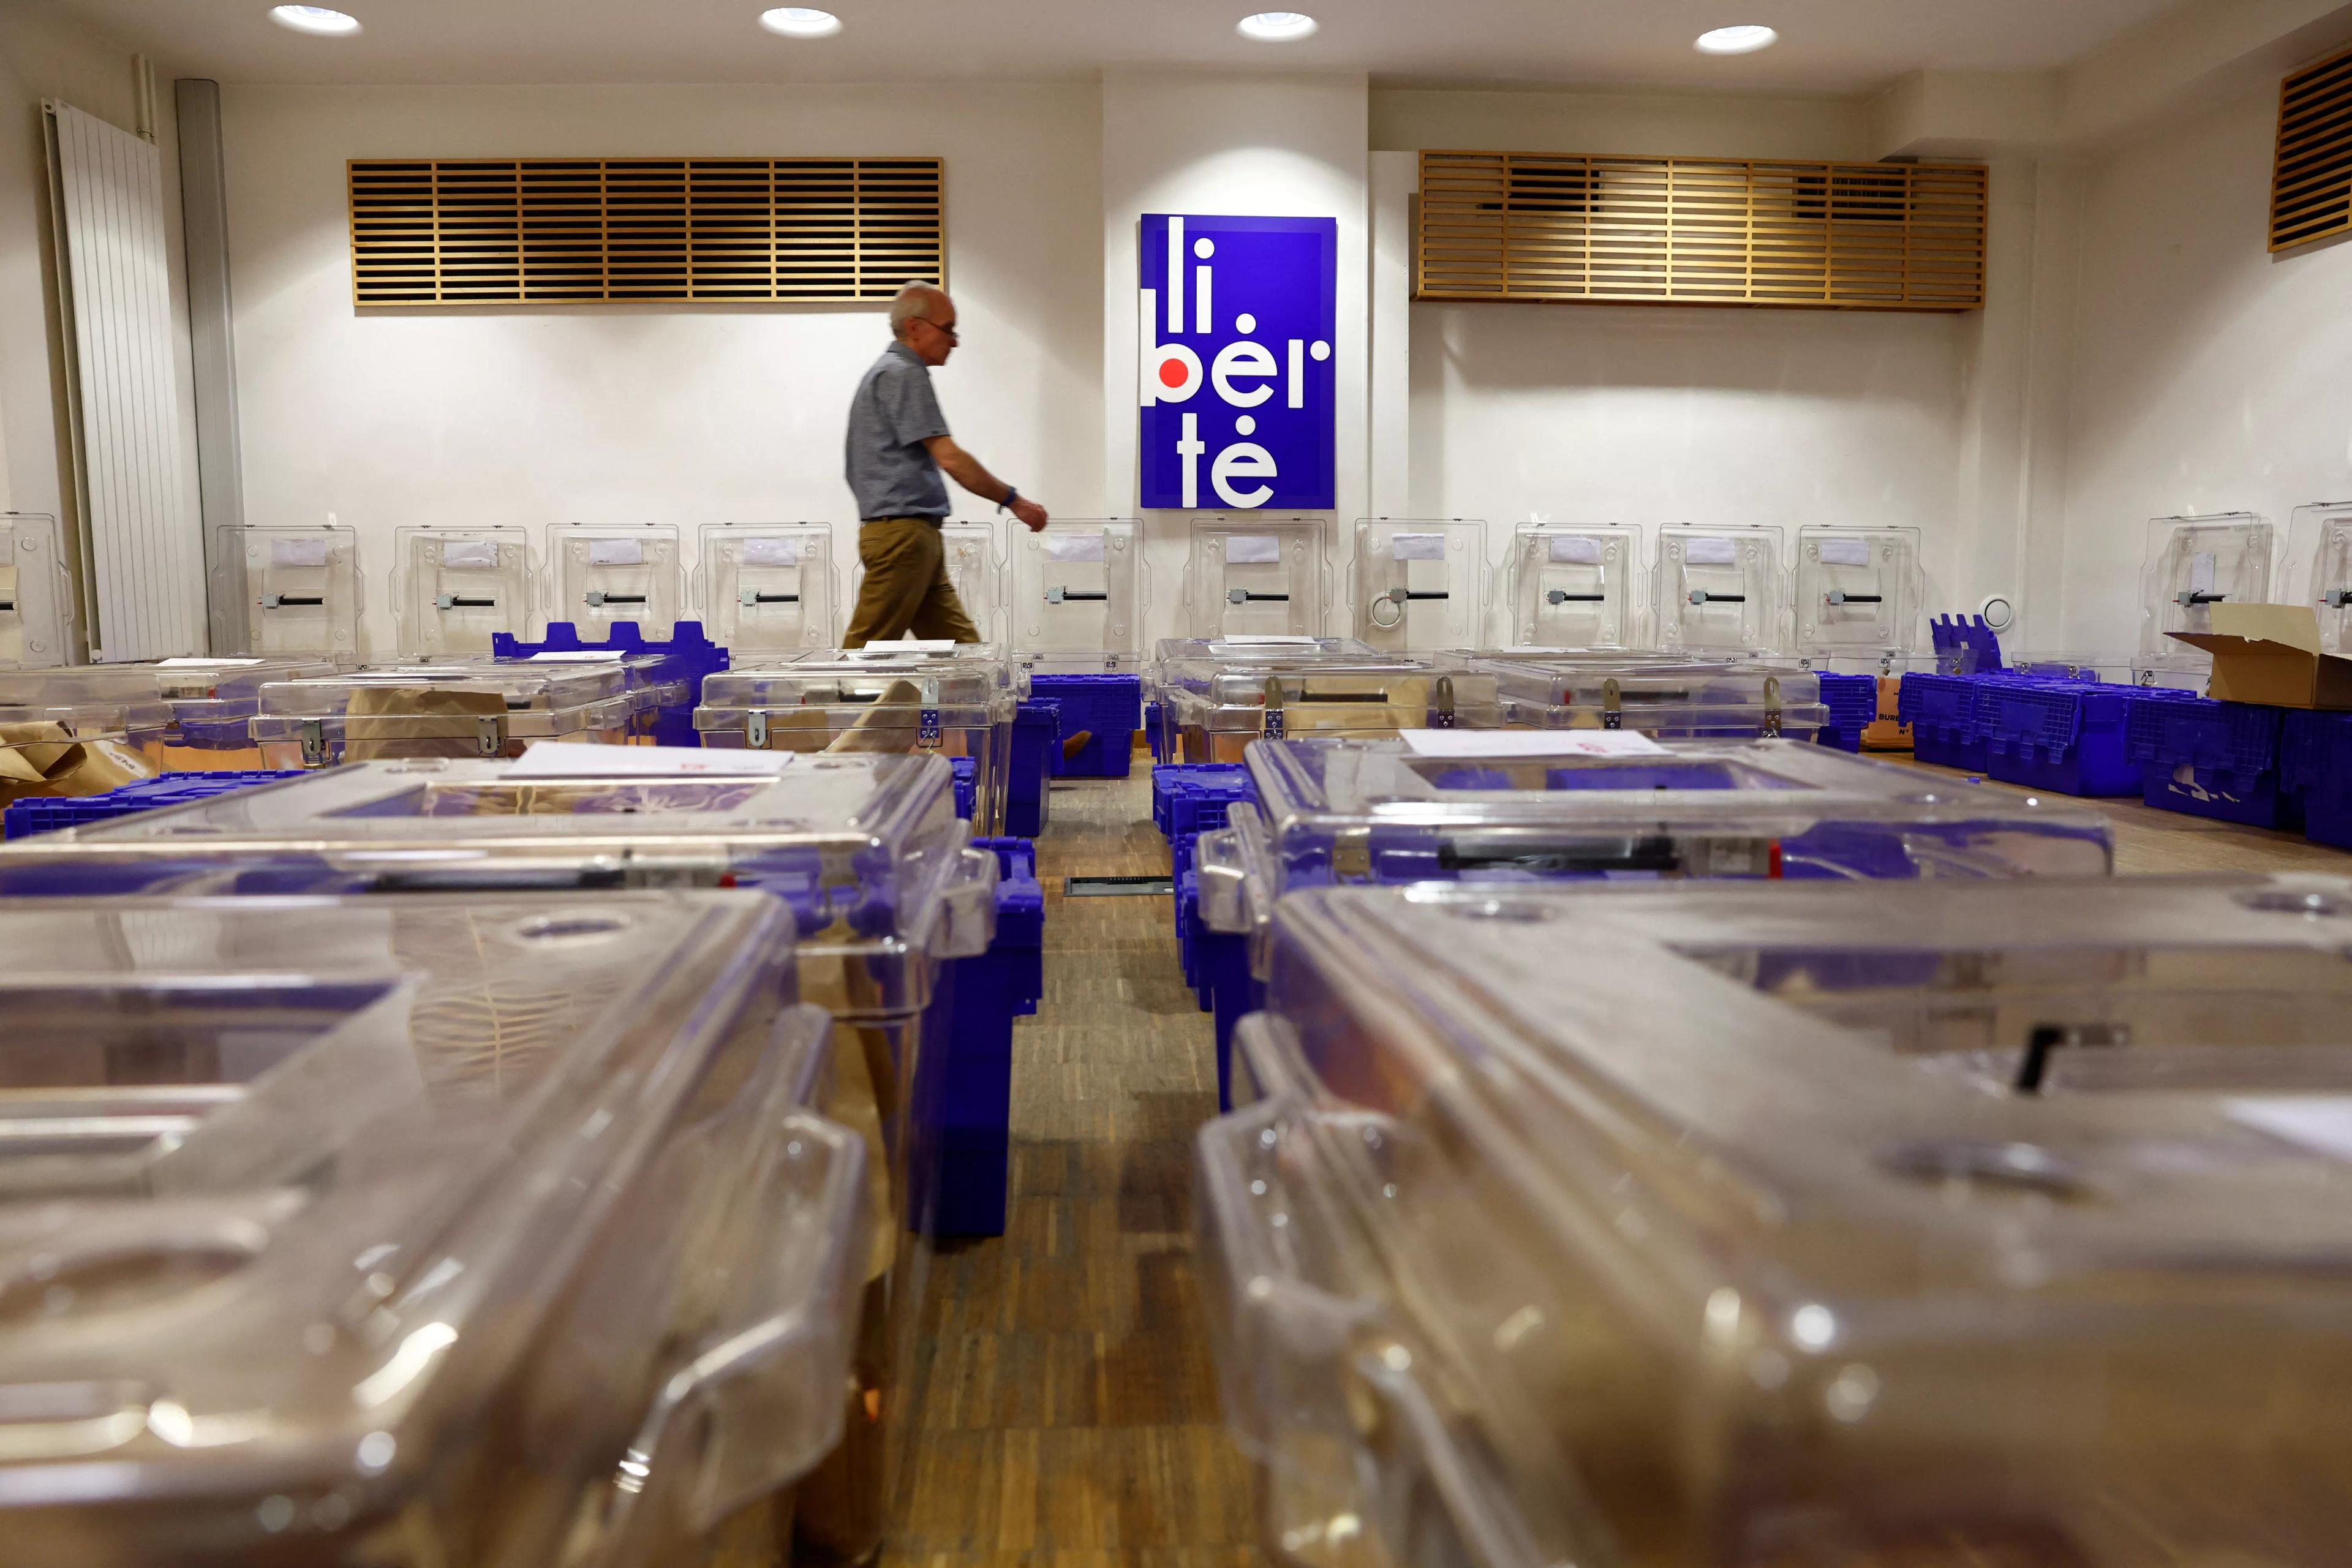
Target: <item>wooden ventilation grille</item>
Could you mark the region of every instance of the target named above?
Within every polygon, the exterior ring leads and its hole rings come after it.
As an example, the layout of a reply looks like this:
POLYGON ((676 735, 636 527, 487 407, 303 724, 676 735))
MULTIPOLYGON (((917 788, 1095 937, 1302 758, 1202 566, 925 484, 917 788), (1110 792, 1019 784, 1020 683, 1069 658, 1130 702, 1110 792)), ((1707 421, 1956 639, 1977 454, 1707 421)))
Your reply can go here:
POLYGON ((355 300, 359 306, 563 304, 597 301, 885 300, 910 279, 945 284, 942 164, 939 159, 734 159, 352 161, 349 169, 355 300))
POLYGON ((2283 83, 2271 212, 2270 249, 2274 252, 2352 230, 2352 50, 2347 50, 2286 77, 2283 83))
POLYGON ((1972 310, 1983 305, 1987 172, 1979 164, 1850 164, 1430 151, 1422 153, 1415 297, 1422 300, 1684 303, 1927 311, 1972 310))

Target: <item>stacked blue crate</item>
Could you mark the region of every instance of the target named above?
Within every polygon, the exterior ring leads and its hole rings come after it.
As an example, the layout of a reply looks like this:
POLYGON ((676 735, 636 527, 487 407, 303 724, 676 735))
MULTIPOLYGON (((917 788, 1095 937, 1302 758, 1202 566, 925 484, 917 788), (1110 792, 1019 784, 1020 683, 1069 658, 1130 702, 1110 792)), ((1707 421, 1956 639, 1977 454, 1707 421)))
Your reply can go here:
POLYGON ((1817 733, 1817 742, 1851 752, 1861 752, 1863 732, 1877 718, 1878 687, 1876 676, 1824 671, 1818 674, 1822 700, 1829 711, 1829 720, 1817 733))
POLYGON ((1008 768, 1004 823, 1006 833, 1031 839, 1043 833, 1048 820, 1050 797, 1049 780, 1055 771, 1054 761, 1058 757, 1064 721, 1061 703, 1034 697, 1020 701, 1012 731, 1012 751, 1008 768))
POLYGON ((2302 826, 2302 800, 2294 791, 2282 787, 2283 710, 2185 696, 2172 700, 2137 700, 2131 707, 2126 733, 2127 758, 2143 769, 2142 796, 2147 805, 2182 813, 2263 827, 2293 829, 2302 826))
POLYGON ((2301 800, 2305 836, 2313 842, 2352 850, 2352 712, 2289 710, 2282 725, 2281 785, 2301 800))
POLYGON ((1170 760, 1166 754, 1161 730, 1161 704, 1156 700, 1145 704, 1143 710, 1143 723, 1150 753, 1155 764, 1166 764, 1170 760))
POLYGON ((2044 681, 2018 677, 1979 677, 1977 682, 1976 728, 1987 745, 1986 773, 1999 781, 2077 796, 2105 797, 2142 795, 2144 767, 2126 753, 2126 723, 2136 704, 2196 700, 2190 694, 2162 688, 2146 688, 2086 681, 2044 681))
POLYGON ((0 817, 0 837, 18 839, 40 833, 110 820, 125 816, 177 805, 289 778, 305 776, 303 771, 222 771, 171 773, 125 784, 100 794, 69 797, 31 796, 10 804, 0 817))
POLYGON ((1906 673, 1898 692, 1898 718, 1913 731, 1915 758, 1921 762, 1980 772, 1985 770, 1988 753, 1985 740, 1977 726, 1978 677, 1938 673, 1906 673))
MULTIPOLYGON (((936 1171, 915 1173, 913 1188, 925 1194, 931 1232, 942 1236, 996 1236, 1004 1231, 1009 1173, 1009 1132, 1013 1020, 1035 1013, 1042 995, 1043 889, 1035 874, 1035 847, 1024 837, 976 837, 973 845, 993 850, 999 861, 995 937, 985 953, 948 963, 928 1022, 945 1019, 943 1069, 930 1079, 936 1099, 919 1110, 932 1134, 916 1144, 938 1161, 936 1171)), ((926 1027, 926 1047, 941 1042, 939 1031, 926 1027)))
POLYGON ((1230 1039, 1231 1023, 1254 1005, 1255 983, 1250 979, 1245 938, 1208 931, 1198 913, 1198 879, 1192 864, 1194 842, 1200 834, 1224 826, 1233 804, 1255 800, 1255 789, 1244 764, 1205 763, 1159 766, 1153 771, 1154 821, 1170 841, 1174 888, 1173 910, 1181 968, 1202 1010, 1217 1015, 1221 1100, 1225 1079, 1224 1044, 1230 1039))
POLYGON ((530 643, 507 633, 493 633, 493 657, 501 659, 527 659, 542 653, 611 652, 626 656, 660 655, 659 680, 675 689, 655 707, 651 735, 657 745, 692 747, 701 744, 693 720, 706 674, 730 668, 730 651, 709 641, 699 622, 682 620, 675 623, 673 637, 667 641, 647 641, 634 622, 614 622, 606 642, 583 643, 573 622, 551 622, 541 641, 530 643))
POLYGON ((1143 725, 1141 682, 1138 674, 1103 673, 1041 673, 1032 677, 1033 693, 1060 702, 1064 735, 1088 732, 1090 739, 1072 754, 1065 757, 1057 749, 1051 761, 1054 776, 1086 777, 1127 777, 1130 774, 1133 732, 1143 725))

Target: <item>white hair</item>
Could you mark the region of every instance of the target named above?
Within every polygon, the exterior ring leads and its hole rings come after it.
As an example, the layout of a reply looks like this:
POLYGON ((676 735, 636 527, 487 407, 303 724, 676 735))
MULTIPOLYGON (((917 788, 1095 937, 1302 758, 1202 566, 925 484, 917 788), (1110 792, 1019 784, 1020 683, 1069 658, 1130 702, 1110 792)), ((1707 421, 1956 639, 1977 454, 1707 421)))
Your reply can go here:
POLYGON ((930 311, 937 306, 950 301, 945 291, 935 285, 919 281, 911 281, 903 286, 892 300, 889 310, 889 323, 894 338, 904 340, 909 323, 918 319, 931 320, 930 311))

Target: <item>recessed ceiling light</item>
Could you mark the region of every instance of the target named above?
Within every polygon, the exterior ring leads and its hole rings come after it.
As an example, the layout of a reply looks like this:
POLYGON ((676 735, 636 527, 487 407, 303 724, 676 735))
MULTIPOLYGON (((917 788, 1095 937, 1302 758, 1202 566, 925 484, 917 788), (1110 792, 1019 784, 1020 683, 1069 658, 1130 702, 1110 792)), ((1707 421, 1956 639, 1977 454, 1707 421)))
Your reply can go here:
POLYGON ((1779 36, 1774 27, 1759 25, 1738 25, 1713 29, 1702 34, 1696 41, 1696 47, 1702 52, 1717 55, 1738 55, 1754 52, 1769 47, 1778 41, 1779 36))
POLYGON ((794 38, 820 38, 832 37, 842 32, 842 23, 837 16, 824 10, 802 6, 784 6, 763 11, 759 18, 761 26, 773 33, 794 38))
POLYGON ((1297 12, 1276 11, 1255 14, 1245 17, 1237 25, 1237 30, 1244 37, 1257 41, 1275 42, 1290 42, 1306 38, 1317 31, 1318 24, 1312 16, 1297 12))
POLYGON ((271 8, 269 17, 280 26, 307 34, 335 37, 354 35, 361 31, 361 24, 356 18, 345 13, 326 7, 308 5, 278 5, 271 8))

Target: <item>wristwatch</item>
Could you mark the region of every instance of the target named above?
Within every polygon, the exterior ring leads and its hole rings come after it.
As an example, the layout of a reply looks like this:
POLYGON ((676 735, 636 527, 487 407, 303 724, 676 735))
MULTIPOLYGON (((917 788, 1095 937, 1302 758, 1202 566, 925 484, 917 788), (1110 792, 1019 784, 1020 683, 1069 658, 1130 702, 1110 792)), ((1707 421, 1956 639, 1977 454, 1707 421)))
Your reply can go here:
POLYGON ((998 504, 998 510, 1002 512, 1009 510, 1016 504, 1020 498, 1016 488, 1008 485, 1007 494, 998 504))

